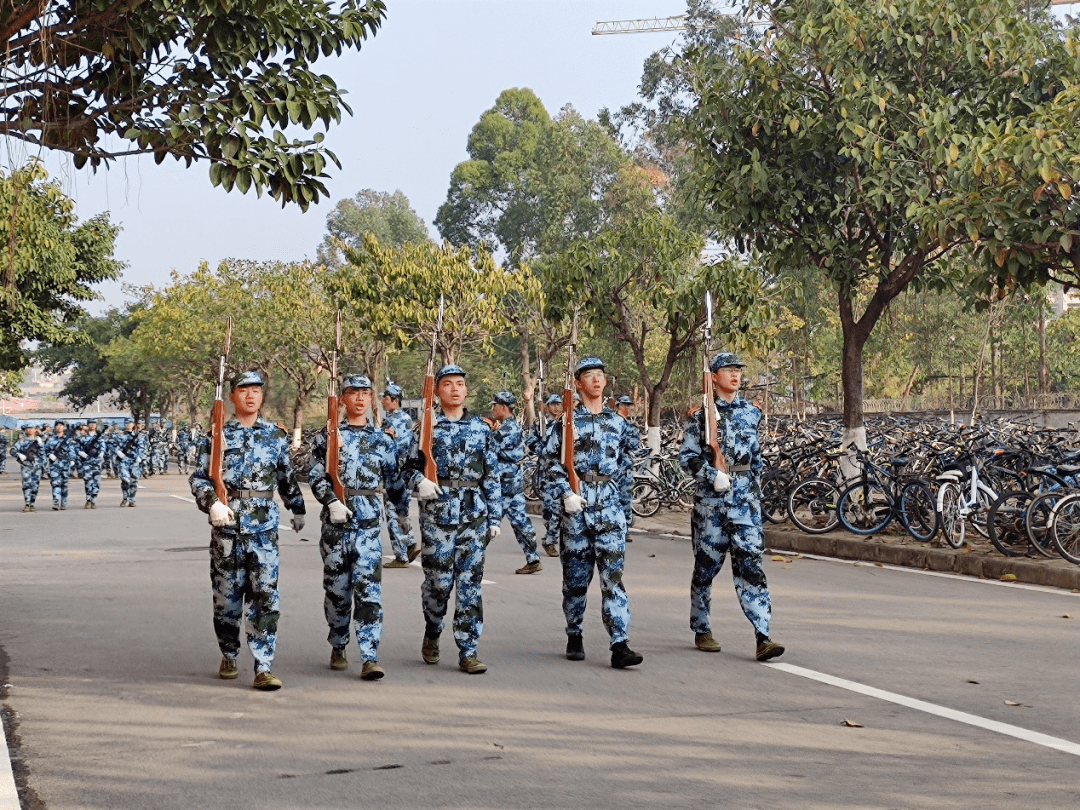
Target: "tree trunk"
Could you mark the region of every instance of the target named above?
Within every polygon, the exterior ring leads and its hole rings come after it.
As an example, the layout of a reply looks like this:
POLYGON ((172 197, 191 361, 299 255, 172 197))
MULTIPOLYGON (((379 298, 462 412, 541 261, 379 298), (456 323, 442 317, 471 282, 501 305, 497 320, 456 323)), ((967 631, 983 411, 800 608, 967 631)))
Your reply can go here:
POLYGON ((1045 296, 1039 294, 1039 318, 1038 322, 1039 334, 1039 354, 1038 377, 1038 391, 1041 396, 1049 393, 1049 384, 1048 369, 1046 357, 1046 337, 1045 296))
POLYGON ((306 405, 306 396, 298 385, 297 395, 294 402, 293 413, 293 429, 292 448, 296 449, 300 447, 302 440, 303 418, 303 412, 306 405))
POLYGON ((851 300, 841 291, 839 295, 843 337, 841 379, 842 384, 844 432, 841 447, 845 449, 853 445, 866 450, 866 437, 863 413, 863 350, 874 323, 867 324, 866 316, 857 323, 854 319, 851 300))
POLYGON ((535 387, 535 381, 532 374, 530 344, 527 330, 522 329, 519 345, 519 357, 521 364, 522 388, 522 415, 524 425, 531 426, 536 418, 536 409, 534 401, 535 387))

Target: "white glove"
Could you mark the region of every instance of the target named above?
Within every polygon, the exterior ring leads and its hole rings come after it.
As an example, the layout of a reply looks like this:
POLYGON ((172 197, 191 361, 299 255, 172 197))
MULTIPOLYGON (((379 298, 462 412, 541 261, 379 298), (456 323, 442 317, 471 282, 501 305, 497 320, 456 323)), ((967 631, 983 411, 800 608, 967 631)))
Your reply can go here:
POLYGON ((27 458, 25 455, 20 453, 21 454, 17 454, 17 457, 20 462, 26 462, 27 458))
POLYGON ((50 461, 57 461, 57 458, 55 454, 50 453, 48 457, 50 461))
POLYGON ((572 491, 563 497, 563 506, 565 514, 577 514, 583 511, 585 504, 585 500, 579 495, 572 491))
POLYGON ((301 514, 299 515, 293 515, 291 519, 291 526, 295 532, 299 533, 304 528, 305 522, 305 516, 301 514))
POLYGON ((83 451, 79 451, 78 456, 83 459, 87 459, 88 455, 83 451))
POLYGON ((713 487, 716 492, 721 493, 728 491, 731 487, 731 479, 729 475, 722 470, 718 470, 713 481, 713 487))
POLYGON ((216 527, 223 527, 232 524, 235 520, 235 514, 227 505, 218 500, 210 506, 209 515, 211 524, 216 527))
POLYGON ((417 496, 419 500, 430 500, 442 495, 443 492, 441 488, 436 482, 426 478, 422 478, 419 482, 416 487, 417 496))
POLYGON ((121 459, 122 460, 126 459, 126 455, 121 451, 117 451, 116 454, 117 458, 121 459))
POLYGON ((501 531, 500 526, 493 526, 488 528, 488 532, 489 542, 493 540, 498 537, 501 531))
POLYGON ((339 500, 334 500, 328 504, 329 519, 332 524, 342 524, 347 522, 353 515, 352 511, 339 500))

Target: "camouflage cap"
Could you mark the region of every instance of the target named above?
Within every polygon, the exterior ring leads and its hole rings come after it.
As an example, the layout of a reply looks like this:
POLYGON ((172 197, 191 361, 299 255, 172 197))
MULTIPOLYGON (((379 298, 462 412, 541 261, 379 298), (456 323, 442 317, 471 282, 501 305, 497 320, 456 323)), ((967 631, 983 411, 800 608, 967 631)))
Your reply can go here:
POLYGON ((57 420, 54 422, 54 426, 65 426, 66 428, 66 422, 63 420, 57 420))
POLYGON ((734 353, 726 352, 722 352, 714 356, 710 364, 710 371, 715 372, 722 368, 731 367, 745 367, 745 365, 734 353))
POLYGON ((511 408, 516 407, 516 398, 510 391, 501 391, 495 394, 491 404, 501 404, 511 408))
POLYGON ((231 390, 234 391, 238 388, 253 386, 264 386, 264 380, 258 371, 250 370, 239 373, 232 378, 231 383, 231 390))
POLYGON ((624 394, 617 398, 616 403, 618 405, 632 406, 634 404, 632 398, 629 396, 624 394))
POLYGON ((346 391, 350 389, 366 389, 371 390, 373 387, 370 379, 367 375, 357 374, 351 374, 344 377, 342 384, 342 392, 346 391))
POLYGON ((587 371, 596 369, 605 370, 605 366, 602 360, 598 357, 587 357, 582 359, 578 362, 574 372, 575 379, 579 379, 582 374, 587 371))
POLYGON ((382 392, 381 396, 386 396, 400 401, 404 397, 404 392, 401 386, 390 382, 382 392))
POLYGON ((545 400, 545 404, 548 405, 562 404, 562 396, 558 394, 550 394, 545 400))
POLYGON ((455 364, 448 364, 440 368, 435 375, 435 380, 436 386, 444 377, 451 376, 460 376, 465 379, 467 373, 459 366, 455 364))

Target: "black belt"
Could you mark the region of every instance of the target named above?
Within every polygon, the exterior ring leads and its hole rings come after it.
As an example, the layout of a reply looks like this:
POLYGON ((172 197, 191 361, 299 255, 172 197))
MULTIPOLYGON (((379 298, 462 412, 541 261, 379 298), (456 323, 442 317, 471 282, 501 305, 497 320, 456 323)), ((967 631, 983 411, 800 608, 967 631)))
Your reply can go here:
POLYGON ((479 481, 469 481, 458 479, 444 479, 440 478, 438 481, 439 486, 445 489, 477 489, 481 486, 479 481))
POLYGON ((604 475, 593 472, 589 472, 580 476, 580 480, 589 483, 606 483, 612 481, 612 476, 604 475))
POLYGON ((752 472, 752 467, 748 463, 743 465, 738 465, 730 467, 729 470, 730 473, 745 472, 752 472))
POLYGON ((380 495, 384 492, 381 488, 369 489, 363 489, 345 488, 345 493, 346 497, 365 496, 376 496, 380 495))
POLYGON ((244 499, 263 498, 272 499, 274 490, 255 490, 249 489, 233 490, 229 489, 228 493, 229 499, 244 499))

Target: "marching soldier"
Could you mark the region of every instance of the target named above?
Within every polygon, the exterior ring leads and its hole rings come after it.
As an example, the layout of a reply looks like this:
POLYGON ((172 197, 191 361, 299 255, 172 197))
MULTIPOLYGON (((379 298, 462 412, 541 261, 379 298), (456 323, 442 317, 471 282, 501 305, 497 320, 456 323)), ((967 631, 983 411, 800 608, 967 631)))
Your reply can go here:
POLYGON ((71 469, 76 453, 76 445, 72 437, 66 434, 66 423, 58 420, 54 426, 54 435, 46 441, 44 449, 49 464, 48 471, 52 490, 53 510, 66 510, 71 469))
MULTIPOLYGON (((391 497, 386 500, 387 527, 394 559, 383 567, 390 569, 405 568, 420 554, 421 547, 411 533, 409 523, 409 510, 412 492, 399 477, 391 488, 400 495, 395 506, 391 497), (396 509, 393 515, 389 512, 392 506, 396 509)), ((401 386, 391 383, 386 386, 381 395, 381 404, 386 414, 382 429, 393 439, 399 469, 403 467, 413 450, 416 440, 413 430, 414 424, 410 416, 400 405, 404 394, 401 386)))
POLYGON ((362 660, 361 679, 380 680, 386 673, 378 661, 383 615, 381 588, 382 572, 382 542, 380 532, 384 492, 391 492, 399 479, 397 454, 393 439, 370 422, 367 415, 373 399, 371 380, 365 375, 349 375, 343 380, 341 400, 345 410, 345 421, 340 425, 339 474, 346 498, 345 503, 338 499, 326 466, 328 437, 325 429, 315 438, 308 479, 315 497, 324 507, 321 514, 322 528, 320 548, 324 566, 325 611, 331 647, 330 668, 337 670, 347 669, 346 648, 350 638, 350 621, 352 617, 362 660))
POLYGON ((38 436, 38 426, 27 425, 24 429, 26 433, 26 437, 16 442, 9 454, 18 461, 21 467, 22 490, 24 498, 23 512, 36 512, 35 503, 44 469, 43 463, 45 455, 44 448, 44 440, 38 436))
POLYGON ((0 429, 0 475, 5 474, 9 444, 8 429, 0 429))
POLYGON ((618 481, 632 463, 631 437, 625 420, 604 404, 603 393, 607 382, 602 359, 595 357, 581 359, 575 368, 574 380, 582 401, 573 409, 574 443, 574 467, 581 482, 581 494, 575 493, 570 485, 567 469, 562 463, 562 430, 555 426, 549 453, 553 459, 552 472, 554 485, 561 499, 565 516, 561 555, 563 570, 563 604, 568 639, 565 656, 570 660, 585 659, 582 630, 588 588, 595 568, 600 577, 603 622, 610 637, 611 667, 623 668, 640 664, 644 658, 628 647, 629 610, 627 594, 622 582, 627 525, 618 490, 618 481))
POLYGON ((289 454, 289 442, 285 431, 259 416, 263 400, 263 379, 257 371, 239 373, 232 381, 230 398, 236 414, 224 424, 222 473, 229 497, 227 505, 218 499, 210 473, 211 437, 201 439, 196 468, 188 480, 199 509, 208 514, 211 525, 211 579, 214 595, 214 627, 222 657, 218 672, 221 679, 236 679, 239 674, 240 626, 245 600, 247 604, 247 642, 254 659, 255 676, 253 688, 266 691, 279 689, 283 684, 272 672, 280 610, 278 583, 280 556, 278 546, 279 510, 273 498, 275 486, 286 508, 293 512, 292 527, 297 533, 304 527, 305 506, 289 454))
POLYGON ((90 419, 87 424, 86 435, 79 440, 78 451, 86 499, 84 509, 96 509, 96 500, 100 491, 100 482, 105 452, 105 433, 97 431, 96 420, 90 419))
POLYGON ((134 507, 138 484, 147 450, 146 435, 139 430, 141 423, 128 418, 125 423, 124 432, 117 437, 113 455, 117 462, 117 474, 121 481, 122 497, 121 507, 134 507))
POLYGON ((437 481, 423 477, 424 460, 419 447, 415 448, 405 475, 406 486, 415 488, 420 505, 420 527, 423 544, 421 560, 425 575, 421 596, 426 626, 421 653, 426 664, 440 663, 439 641, 452 588, 457 589, 452 631, 459 651, 459 669, 470 674, 485 673, 488 667, 477 658, 477 644, 483 628, 483 611, 481 591, 486 545, 500 533, 501 501, 494 445, 490 428, 480 417, 470 415, 464 405, 467 391, 465 370, 456 365, 445 365, 435 375, 435 393, 441 407, 433 426, 432 454, 437 470, 437 481))
POLYGON ((556 429, 562 414, 562 400, 558 394, 551 394, 546 398, 544 406, 547 411, 547 432, 541 436, 539 420, 534 424, 530 431, 527 445, 537 457, 537 462, 540 474, 540 492, 542 504, 542 513, 545 529, 542 545, 548 557, 558 557, 559 528, 562 516, 560 499, 551 479, 550 470, 552 460, 548 454, 548 447, 551 442, 551 431, 556 429))
POLYGON ((711 633, 710 614, 712 583, 730 551, 734 585, 744 614, 754 627, 756 638, 756 659, 763 661, 782 655, 786 648, 770 639, 771 601, 762 562, 764 548, 759 477, 762 461, 758 432, 761 411, 737 395, 744 365, 734 354, 724 352, 714 356, 709 366, 713 379, 719 449, 727 464, 727 473, 718 468, 718 460, 712 458, 704 428, 704 409, 698 410, 686 423, 684 442, 680 454, 680 466, 698 481, 691 521, 692 543, 695 558, 691 586, 690 626, 695 635, 695 646, 702 651, 719 652, 722 648, 711 633))
POLYGON ((177 452, 178 472, 185 475, 189 469, 189 462, 188 455, 192 445, 192 431, 186 424, 178 430, 177 437, 177 452))
POLYGON ((516 538, 525 555, 525 565, 515 570, 515 574, 532 574, 543 570, 538 554, 534 528, 527 514, 524 493, 524 482, 522 465, 525 455, 522 429, 512 414, 517 400, 511 392, 504 391, 496 394, 492 403, 494 420, 497 424, 493 436, 497 459, 497 468, 502 496, 502 512, 510 522, 516 538))
MULTIPOLYGON (((641 447, 640 432, 630 419, 629 411, 633 404, 631 397, 625 394, 618 397, 615 410, 625 420, 629 444, 636 459, 641 447)), ((620 499, 626 515, 627 527, 633 526, 634 521, 634 514, 632 510, 632 495, 634 480, 634 467, 632 462, 622 476, 619 482, 620 499)), ((626 541, 630 542, 629 535, 626 541)))

